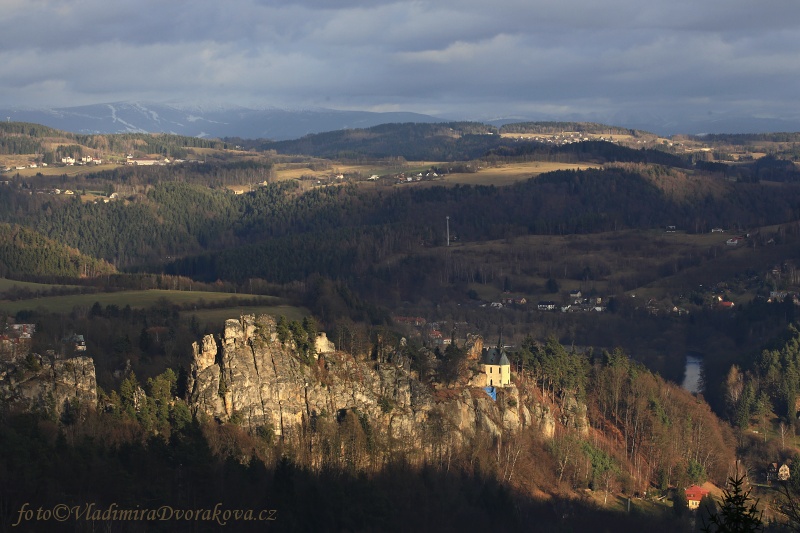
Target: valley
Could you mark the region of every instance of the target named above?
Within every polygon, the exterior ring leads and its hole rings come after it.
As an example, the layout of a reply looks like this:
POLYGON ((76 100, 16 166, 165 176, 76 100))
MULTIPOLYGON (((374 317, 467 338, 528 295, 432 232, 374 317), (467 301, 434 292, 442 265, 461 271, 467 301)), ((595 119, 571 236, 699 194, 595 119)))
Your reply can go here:
MULTIPOLYGON (((523 530, 527 519, 561 510, 572 527, 589 515, 623 530, 681 530, 692 525, 679 496, 693 482, 723 487, 736 458, 745 465, 767 516, 785 520, 777 509, 778 493, 760 481, 770 462, 790 463, 797 457, 798 354, 797 311, 800 300, 800 178, 793 135, 666 137, 596 124, 525 123, 497 128, 478 123, 401 124, 315 134, 288 141, 192 138, 161 134, 77 135, 28 124, 0 124, 0 169, 36 161, 38 167, 6 171, 0 177, 0 308, 6 382, 0 412, 15 440, 51 450, 64 439, 75 452, 108 445, 107 465, 123 470, 121 450, 128 445, 178 479, 181 471, 160 446, 201 449, 218 470, 209 475, 195 462, 191 476, 226 475, 253 491, 262 482, 248 470, 268 471, 270 491, 286 488, 286 476, 305 480, 293 489, 305 498, 331 483, 386 495, 385 486, 400 478, 413 486, 424 476, 456 502, 467 507, 481 489, 505 512, 499 519, 488 504, 475 507, 479 524, 504 519, 510 530, 523 530), (82 335, 97 389, 93 400, 70 401, 68 387, 53 389, 63 401, 50 404, 42 367, 58 374, 75 335, 82 335), (492 348, 506 354, 512 382, 493 399, 482 388, 488 378, 482 360, 492 348), (57 166, 66 155, 94 157, 119 164, 57 166), (124 164, 127 158, 171 161, 163 165, 124 164), (334 348, 316 348, 315 339, 323 331, 334 348), (21 335, 22 324, 36 325, 32 336, 21 335), (455 471, 466 480, 462 491, 451 476, 455 471), (703 388, 680 389, 687 379, 703 388)), ((283 510, 299 511, 298 503, 282 499, 283 510)))

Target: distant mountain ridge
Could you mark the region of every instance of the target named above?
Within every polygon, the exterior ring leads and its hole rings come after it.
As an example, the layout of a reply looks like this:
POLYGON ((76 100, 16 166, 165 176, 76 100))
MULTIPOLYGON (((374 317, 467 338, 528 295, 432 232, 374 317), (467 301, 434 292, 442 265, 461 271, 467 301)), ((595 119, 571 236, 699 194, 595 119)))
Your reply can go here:
POLYGON ((362 129, 389 123, 434 123, 472 121, 498 127, 512 123, 535 122, 563 122, 612 124, 618 127, 652 132, 659 135, 719 133, 760 133, 800 131, 800 117, 789 114, 781 117, 767 117, 741 112, 696 114, 690 111, 666 113, 627 111, 608 114, 598 113, 569 114, 564 116, 544 115, 530 116, 524 115, 501 117, 452 116, 443 117, 410 112, 375 112, 318 108, 310 109, 249 108, 231 105, 194 105, 129 102, 117 102, 58 108, 0 108, 0 120, 35 123, 78 134, 121 133, 170 133, 194 137, 288 140, 298 139, 306 135, 348 129, 362 129))
POLYGON ((297 110, 286 110, 274 108, 262 109, 252 109, 240 107, 189 107, 161 104, 121 102, 51 109, 13 108, 0 110, 0 119, 40 124, 61 130, 80 134, 161 132, 196 137, 236 137, 254 139, 288 140, 298 138, 311 133, 354 128, 366 128, 380 124, 413 122, 420 123, 444 122, 444 119, 416 113, 398 112, 383 113, 360 111, 342 111, 327 109, 297 110))

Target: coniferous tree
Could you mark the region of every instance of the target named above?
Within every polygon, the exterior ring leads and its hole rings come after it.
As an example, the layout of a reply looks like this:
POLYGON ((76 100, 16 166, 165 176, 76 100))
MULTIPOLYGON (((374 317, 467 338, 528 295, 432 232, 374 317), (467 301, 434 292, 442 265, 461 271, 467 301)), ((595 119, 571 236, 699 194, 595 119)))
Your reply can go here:
POLYGON ((761 531, 763 527, 762 518, 763 512, 757 509, 758 500, 752 500, 749 495, 750 489, 744 490, 744 475, 737 474, 729 479, 729 487, 723 491, 723 497, 719 511, 709 517, 701 516, 704 526, 703 531, 710 533, 743 533, 761 531))

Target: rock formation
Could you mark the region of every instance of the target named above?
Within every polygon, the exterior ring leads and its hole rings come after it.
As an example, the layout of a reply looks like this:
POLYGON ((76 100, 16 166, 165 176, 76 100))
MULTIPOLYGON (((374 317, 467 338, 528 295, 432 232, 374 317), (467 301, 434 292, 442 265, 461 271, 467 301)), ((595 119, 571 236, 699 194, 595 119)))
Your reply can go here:
POLYGON ((16 408, 46 413, 53 416, 59 416, 68 404, 78 401, 82 404, 95 407, 97 403, 97 389, 94 363, 92 359, 84 356, 65 359, 55 359, 30 353, 26 358, 12 363, 0 363, 0 402, 16 408))
POLYGON ((483 350, 483 339, 480 335, 468 334, 467 333, 467 337, 464 349, 466 350, 468 360, 476 361, 480 360, 483 350))
POLYGON ((411 443, 420 442, 426 427, 434 423, 451 429, 457 440, 469 440, 480 430, 494 435, 529 428, 552 436, 555 420, 548 408, 522 401, 514 384, 498 392, 497 401, 493 400, 482 388, 465 386, 450 389, 421 382, 410 369, 409 362, 397 354, 383 362, 360 359, 339 351, 320 354, 317 359, 303 359, 290 341, 281 344, 276 331, 276 321, 270 316, 247 316, 227 321, 223 335, 218 340, 209 334, 193 345, 194 357, 189 380, 190 404, 196 415, 213 417, 221 421, 237 421, 250 428, 268 427, 277 435, 288 437, 319 417, 339 417, 354 409, 391 438, 411 443))

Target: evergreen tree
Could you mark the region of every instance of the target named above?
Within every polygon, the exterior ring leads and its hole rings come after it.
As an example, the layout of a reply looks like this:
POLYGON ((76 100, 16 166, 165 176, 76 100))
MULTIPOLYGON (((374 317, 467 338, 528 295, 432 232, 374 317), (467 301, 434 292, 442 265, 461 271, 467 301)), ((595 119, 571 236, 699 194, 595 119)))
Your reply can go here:
POLYGON ((684 491, 682 489, 678 488, 675 493, 675 495, 673 498, 673 511, 676 517, 681 518, 685 517, 689 511, 688 505, 688 501, 684 491))
POLYGON ((729 488, 724 490, 720 510, 708 517, 701 516, 704 525, 703 531, 710 533, 742 533, 760 531, 764 528, 761 520, 763 512, 757 509, 758 500, 753 501, 749 496, 750 490, 744 490, 744 475, 729 478, 729 488))

